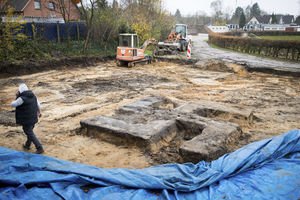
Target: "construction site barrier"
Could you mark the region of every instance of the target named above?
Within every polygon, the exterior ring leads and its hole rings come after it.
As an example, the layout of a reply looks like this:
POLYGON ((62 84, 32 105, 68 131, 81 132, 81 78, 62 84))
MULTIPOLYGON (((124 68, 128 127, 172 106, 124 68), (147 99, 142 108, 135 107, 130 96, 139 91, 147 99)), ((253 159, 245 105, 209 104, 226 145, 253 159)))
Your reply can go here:
POLYGON ((192 50, 191 44, 191 40, 189 40, 188 45, 187 55, 186 59, 191 59, 191 48, 192 50))

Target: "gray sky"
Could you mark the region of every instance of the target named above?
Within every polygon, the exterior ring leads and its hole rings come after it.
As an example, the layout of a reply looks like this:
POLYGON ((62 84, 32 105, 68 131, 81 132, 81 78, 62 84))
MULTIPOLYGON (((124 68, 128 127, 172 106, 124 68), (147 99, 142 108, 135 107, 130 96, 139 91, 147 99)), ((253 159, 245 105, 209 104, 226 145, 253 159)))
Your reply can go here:
MULTIPOLYGON (((253 4, 257 2, 260 8, 261 9, 266 11, 271 14, 271 13, 280 14, 291 14, 296 16, 300 15, 300 5, 299 0, 223 0, 223 8, 227 10, 234 11, 236 7, 236 1, 238 6, 244 8, 248 5, 253 4)), ((207 15, 211 15, 212 11, 210 5, 213 0, 164 0, 165 8, 173 14, 176 12, 176 9, 179 9, 182 15, 193 14, 200 11, 204 11, 207 15)))

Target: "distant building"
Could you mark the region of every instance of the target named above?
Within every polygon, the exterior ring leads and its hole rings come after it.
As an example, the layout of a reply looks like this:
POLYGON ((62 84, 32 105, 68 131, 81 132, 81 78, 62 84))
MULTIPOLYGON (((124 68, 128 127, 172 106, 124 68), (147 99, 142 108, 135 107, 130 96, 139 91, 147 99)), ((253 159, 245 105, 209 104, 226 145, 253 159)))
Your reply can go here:
POLYGON ((229 30, 228 26, 220 26, 208 25, 210 26, 206 26, 213 32, 220 33, 225 32, 229 32, 229 30))
POLYGON ((239 29, 239 24, 227 24, 227 28, 228 27, 230 31, 237 30, 239 29))
POLYGON ((272 15, 265 15, 263 16, 253 16, 243 29, 248 30, 252 30, 271 31, 285 31, 287 27, 290 27, 293 23, 294 25, 294 16, 292 15, 275 15, 276 19, 276 23, 274 24, 272 24, 272 15))
MULTIPOLYGON (((0 7, 0 12, 2 16, 2 21, 6 22, 5 21, 5 10, 9 7, 14 8, 14 12, 16 16, 23 16, 23 20, 30 22, 57 22, 64 23, 64 20, 59 8, 55 7, 57 6, 59 0, 1 0, 0 7)), ((76 4, 71 0, 64 0, 66 5, 70 6, 70 8, 66 8, 71 11, 69 15, 70 21, 80 21, 80 11, 76 4)))

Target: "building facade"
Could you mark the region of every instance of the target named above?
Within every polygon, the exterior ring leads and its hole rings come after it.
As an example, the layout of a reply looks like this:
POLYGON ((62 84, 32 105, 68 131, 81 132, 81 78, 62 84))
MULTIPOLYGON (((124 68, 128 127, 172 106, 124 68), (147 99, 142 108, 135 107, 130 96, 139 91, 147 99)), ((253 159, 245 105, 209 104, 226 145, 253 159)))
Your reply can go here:
MULTIPOLYGON (((19 16, 23 16, 23 20, 25 20, 28 22, 45 22, 43 23, 52 22, 56 22, 65 23, 64 18, 62 14, 62 7, 66 12, 66 17, 67 21, 80 21, 80 11, 76 4, 69 0, 65 0, 62 4, 60 0, 1 0, 0 8, 3 15, 4 15, 5 11, 8 7, 12 7, 14 9, 14 13, 19 16)), ((2 21, 6 22, 5 16, 2 17, 2 21)))
POLYGON ((272 19, 272 15, 266 15, 262 16, 253 16, 243 29, 246 30, 250 30, 269 31, 284 31, 294 23, 294 16, 292 15, 274 15, 275 18, 272 19))

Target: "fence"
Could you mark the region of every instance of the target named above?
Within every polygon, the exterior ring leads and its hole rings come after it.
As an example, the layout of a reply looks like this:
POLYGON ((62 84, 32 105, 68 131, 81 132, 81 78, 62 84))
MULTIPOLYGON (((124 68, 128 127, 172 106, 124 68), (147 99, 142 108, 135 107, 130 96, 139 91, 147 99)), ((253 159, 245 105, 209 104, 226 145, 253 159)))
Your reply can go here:
MULTIPOLYGON (((73 40, 82 40, 85 38, 87 31, 85 24, 80 22, 58 23, 37 23, 31 22, 23 25, 23 28, 21 32, 29 38, 35 40, 39 39, 40 40, 52 41, 57 42, 62 42, 67 40, 67 33, 66 29, 68 25, 69 29, 70 37, 73 40)), ((1 23, 4 24, 5 27, 5 23, 1 23)))

